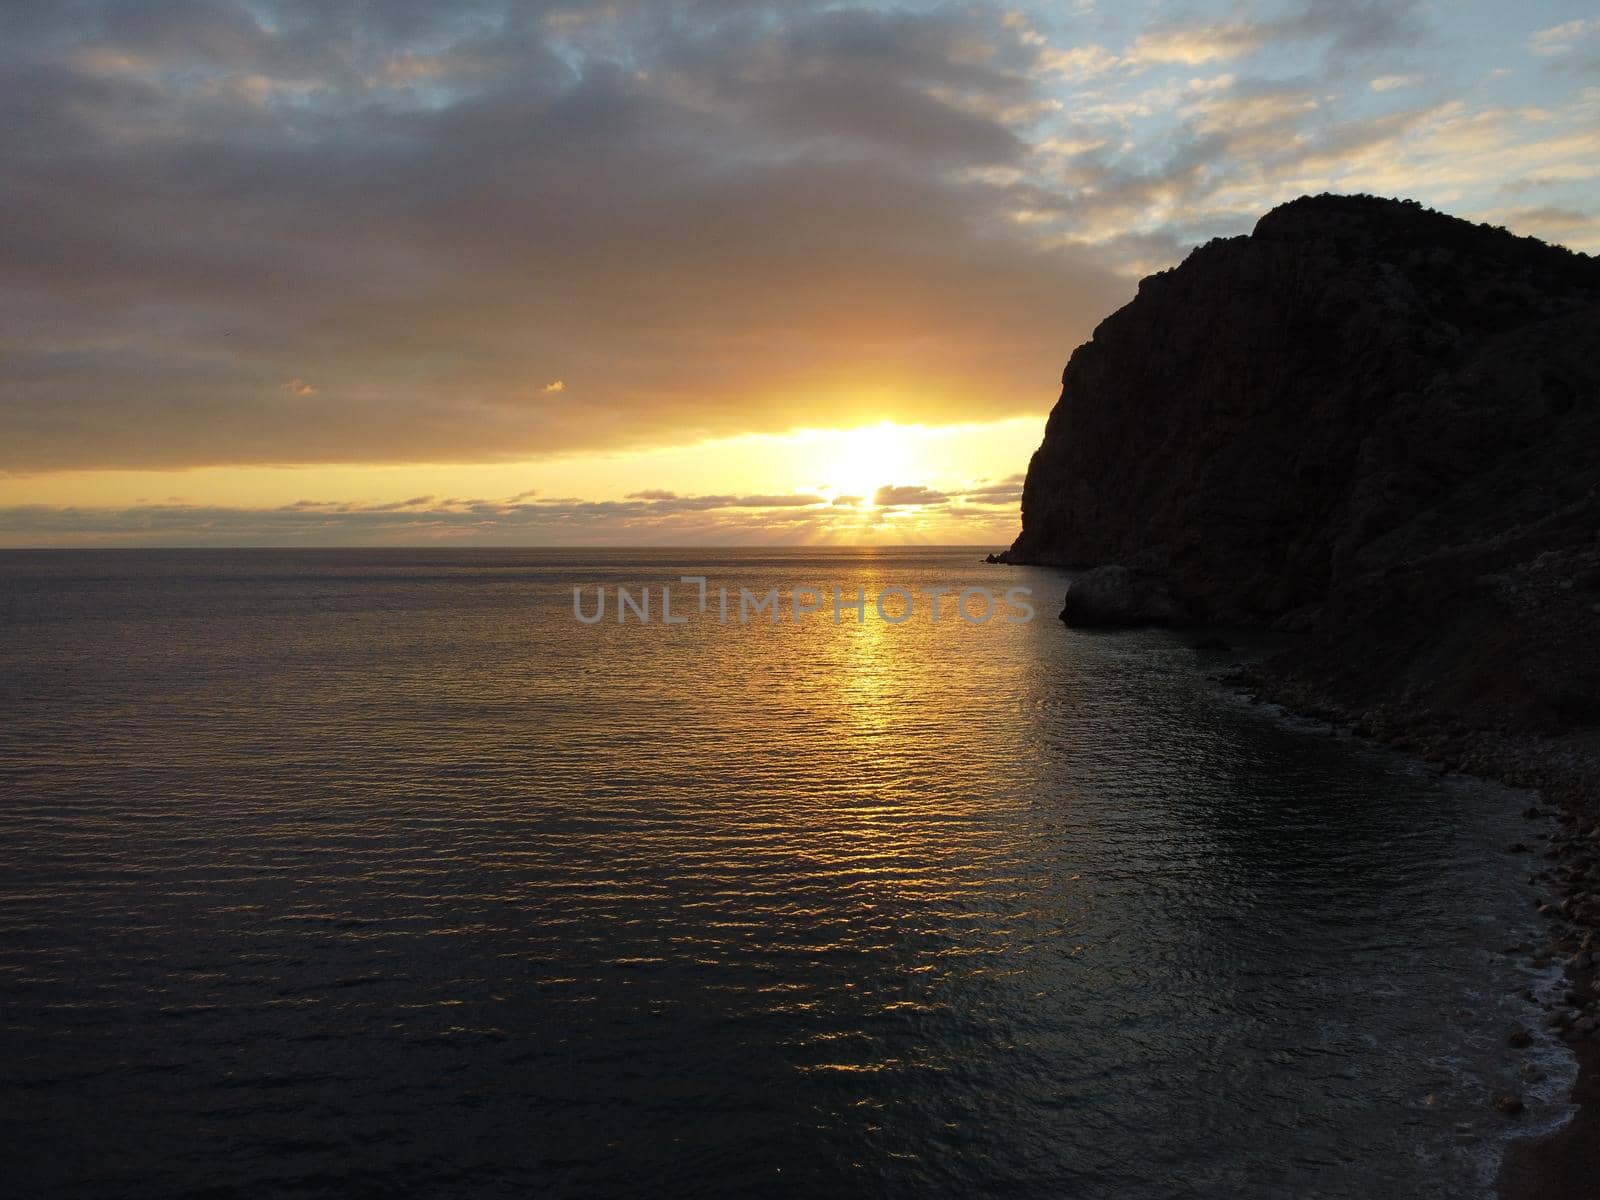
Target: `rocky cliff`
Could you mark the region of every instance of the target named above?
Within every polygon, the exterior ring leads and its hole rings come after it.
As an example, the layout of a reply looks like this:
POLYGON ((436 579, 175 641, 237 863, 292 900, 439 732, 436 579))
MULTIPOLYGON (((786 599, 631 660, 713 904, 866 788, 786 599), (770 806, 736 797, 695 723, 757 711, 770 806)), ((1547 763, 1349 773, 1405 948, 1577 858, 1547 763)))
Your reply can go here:
POLYGON ((1370 197, 1320 196, 1287 203, 1262 217, 1251 235, 1202 245, 1178 267, 1143 280, 1136 299, 1106 319, 1073 355, 1022 496, 1023 529, 1007 560, 1068 565, 1118 564, 1164 580, 1199 619, 1311 631, 1278 667, 1360 708, 1385 701, 1452 713, 1473 725, 1595 726, 1600 714, 1600 260, 1401 202, 1370 197))

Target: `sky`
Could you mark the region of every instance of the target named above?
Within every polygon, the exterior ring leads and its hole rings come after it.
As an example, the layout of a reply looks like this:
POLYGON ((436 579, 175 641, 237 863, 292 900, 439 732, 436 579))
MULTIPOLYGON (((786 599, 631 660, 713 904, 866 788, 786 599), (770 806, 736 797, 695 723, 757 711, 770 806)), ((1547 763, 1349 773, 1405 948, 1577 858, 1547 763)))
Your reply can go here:
POLYGON ((1600 251, 1600 17, 1589 4, 1303 0, 1251 3, 876 4, 788 0, 645 2, 65 0, 0 4, 0 546, 138 545, 1006 543, 1015 535, 1020 484, 1071 351, 1150 274, 1212 237, 1242 235, 1275 203, 1326 190, 1400 196, 1591 252, 1600 251))

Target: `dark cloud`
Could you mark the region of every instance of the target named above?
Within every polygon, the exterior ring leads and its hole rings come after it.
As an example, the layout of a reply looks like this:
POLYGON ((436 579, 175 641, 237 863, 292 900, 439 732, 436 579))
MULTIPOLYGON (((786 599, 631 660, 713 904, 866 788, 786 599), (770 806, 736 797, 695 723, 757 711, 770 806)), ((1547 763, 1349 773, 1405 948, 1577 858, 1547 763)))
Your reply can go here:
POLYGON ((875 12, 803 4, 630 6, 213 4, 165 2, 10 9, 0 71, 0 151, 7 161, 0 316, 0 469, 188 465, 209 463, 498 459, 580 448, 642 445, 859 417, 855 380, 876 386, 881 417, 968 419, 1038 408, 1035 381, 1126 285, 1097 263, 1038 248, 1003 219, 1001 192, 970 174, 1016 161, 1038 91, 1031 49, 985 9, 875 12))

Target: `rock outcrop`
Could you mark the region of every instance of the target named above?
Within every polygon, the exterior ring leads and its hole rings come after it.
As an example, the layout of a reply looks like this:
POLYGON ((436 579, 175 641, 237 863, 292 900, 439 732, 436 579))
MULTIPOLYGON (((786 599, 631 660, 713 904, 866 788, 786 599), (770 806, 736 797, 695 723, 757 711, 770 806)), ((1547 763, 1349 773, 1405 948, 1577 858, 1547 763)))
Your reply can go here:
POLYGON ((1023 491, 1021 534, 1005 556, 1011 562, 1122 566, 1166 577, 1175 600, 1204 620, 1310 631, 1278 667, 1358 707, 1383 701, 1449 711, 1471 725, 1519 722, 1546 728, 1600 725, 1600 260, 1401 202, 1367 197, 1324 196, 1293 201, 1263 216, 1250 236, 1210 242, 1176 268, 1153 276, 1074 353, 1023 491))
POLYGON ((1068 585, 1060 618, 1070 625, 1082 627, 1177 626, 1187 625, 1191 619, 1188 609, 1171 594, 1169 586, 1161 576, 1131 570, 1115 564, 1089 569, 1076 577, 1068 585))

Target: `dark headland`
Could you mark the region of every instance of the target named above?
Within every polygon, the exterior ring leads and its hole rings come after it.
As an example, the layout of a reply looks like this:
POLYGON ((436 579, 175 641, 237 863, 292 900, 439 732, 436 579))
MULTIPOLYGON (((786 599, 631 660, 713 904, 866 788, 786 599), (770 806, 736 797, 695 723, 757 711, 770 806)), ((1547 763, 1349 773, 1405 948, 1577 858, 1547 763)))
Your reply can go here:
POLYGON ((1583 1063, 1578 1120, 1557 1136, 1512 1148, 1500 1180, 1507 1195, 1600 1196, 1600 697, 1600 260, 1393 199, 1326 195, 1289 202, 1262 217, 1251 234, 1201 245, 1178 267, 1152 276, 1072 354, 1043 442, 1029 465, 1022 501, 1022 532, 1000 561, 1087 568, 1069 587, 1063 617, 1073 624, 1197 624, 1265 627, 1300 634, 1291 648, 1236 678, 1259 695, 1421 754, 1440 766, 1538 789, 1560 828, 1530 861, 1548 898, 1548 952, 1567 961, 1569 991, 1549 1019, 1583 1063))

